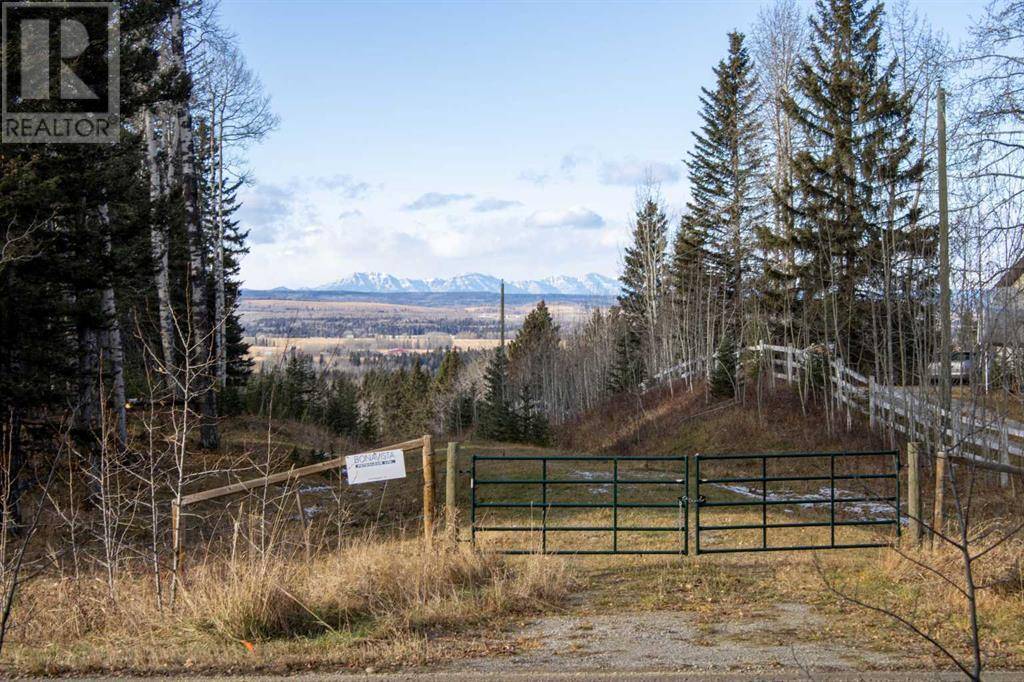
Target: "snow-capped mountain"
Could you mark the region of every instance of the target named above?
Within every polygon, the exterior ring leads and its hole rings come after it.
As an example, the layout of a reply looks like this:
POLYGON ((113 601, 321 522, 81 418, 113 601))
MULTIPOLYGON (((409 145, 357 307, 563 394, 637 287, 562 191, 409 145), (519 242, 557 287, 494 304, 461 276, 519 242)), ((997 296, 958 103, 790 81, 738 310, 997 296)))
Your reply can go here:
POLYGON ((417 292, 431 292, 430 286, 422 280, 399 278, 389 274, 372 272, 364 273, 355 273, 337 281, 314 288, 315 290, 363 292, 372 293, 417 292))
MULTIPOLYGON (((341 291, 369 293, 422 292, 473 293, 490 292, 497 293, 500 289, 501 279, 480 273, 471 273, 451 278, 434 278, 429 280, 401 278, 385 273, 365 272, 353 274, 333 282, 312 288, 318 291, 341 291)), ((505 281, 506 294, 550 294, 614 296, 620 292, 618 280, 592 272, 581 277, 557 276, 539 280, 505 281)))

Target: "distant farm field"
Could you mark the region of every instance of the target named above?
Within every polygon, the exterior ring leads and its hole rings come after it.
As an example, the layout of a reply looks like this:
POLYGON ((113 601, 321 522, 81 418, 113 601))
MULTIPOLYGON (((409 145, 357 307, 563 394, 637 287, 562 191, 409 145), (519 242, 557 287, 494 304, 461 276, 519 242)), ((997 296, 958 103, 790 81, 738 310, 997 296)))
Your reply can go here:
MULTIPOLYGON (((497 339, 500 335, 500 298, 495 294, 334 294, 329 297, 313 291, 305 298, 299 292, 277 295, 273 292, 244 292, 238 310, 241 322, 249 336, 291 339, 303 338, 374 339, 381 337, 429 337, 436 334, 459 339, 497 339)), ((515 295, 506 297, 505 317, 507 330, 514 332, 539 301, 544 300, 557 324, 570 329, 591 317, 596 309, 606 309, 613 301, 607 297, 581 296, 540 296, 515 295)))
POLYGON ((317 337, 295 338, 262 336, 249 336, 244 339, 249 345, 249 357, 255 361, 257 367, 277 362, 285 353, 294 350, 310 356, 317 365, 339 369, 347 369, 349 364, 349 353, 357 351, 371 351, 384 353, 403 354, 423 353, 440 348, 450 347, 460 351, 484 350, 496 347, 500 343, 500 339, 463 338, 445 334, 432 333, 420 335, 383 335, 371 337, 317 337))
MULTIPOLYGON (((486 350, 498 346, 501 331, 500 298, 494 294, 358 294, 312 292, 307 298, 301 298, 300 293, 246 292, 240 300, 239 314, 250 349, 250 356, 258 367, 276 362, 286 353, 293 350, 310 355, 318 367, 351 370, 350 355, 356 352, 408 355, 449 347, 462 351, 486 350)), ((607 297, 513 295, 506 298, 505 315, 506 329, 510 338, 538 302, 544 300, 557 324, 566 330, 577 326, 611 303, 607 297)))

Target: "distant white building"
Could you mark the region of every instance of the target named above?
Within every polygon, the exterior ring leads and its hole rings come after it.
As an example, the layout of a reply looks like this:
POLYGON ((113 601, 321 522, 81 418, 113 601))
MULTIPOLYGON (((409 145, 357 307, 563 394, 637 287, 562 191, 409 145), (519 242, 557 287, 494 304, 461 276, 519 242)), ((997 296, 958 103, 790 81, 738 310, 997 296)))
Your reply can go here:
POLYGON ((977 330, 977 345, 981 356, 978 363, 982 370, 982 379, 987 390, 993 380, 1000 381, 996 376, 1001 376, 1002 382, 1009 386, 1018 386, 1022 367, 1019 362, 1021 357, 1020 350, 1024 348, 1024 256, 1003 273, 993 288, 984 294, 981 302, 977 330))
POLYGON ((1010 349, 1021 347, 1024 343, 1024 256, 1004 272, 991 291, 988 292, 982 304, 981 315, 978 326, 979 344, 982 348, 995 347, 1010 349))

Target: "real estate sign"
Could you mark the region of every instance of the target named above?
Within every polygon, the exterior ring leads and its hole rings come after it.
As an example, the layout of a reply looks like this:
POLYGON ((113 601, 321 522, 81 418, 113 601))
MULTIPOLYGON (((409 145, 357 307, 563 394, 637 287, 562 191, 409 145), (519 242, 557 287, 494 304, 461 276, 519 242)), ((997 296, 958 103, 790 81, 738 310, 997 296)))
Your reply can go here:
POLYGON ((346 457, 347 480, 350 485, 370 483, 406 477, 404 455, 402 450, 389 450, 351 455, 346 457))

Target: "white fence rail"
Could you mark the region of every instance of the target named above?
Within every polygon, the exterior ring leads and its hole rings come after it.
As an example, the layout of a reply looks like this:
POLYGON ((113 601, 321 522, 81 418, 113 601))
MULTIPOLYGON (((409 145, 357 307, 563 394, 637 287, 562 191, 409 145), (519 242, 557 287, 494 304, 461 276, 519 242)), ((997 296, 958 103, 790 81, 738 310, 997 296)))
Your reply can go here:
MULTIPOLYGON (((867 416, 872 429, 882 432, 895 440, 895 433, 901 433, 909 440, 921 442, 932 448, 944 447, 950 455, 973 460, 983 466, 987 464, 998 466, 1006 479, 1005 467, 1024 466, 1024 422, 1013 420, 982 405, 955 399, 951 414, 947 414, 939 404, 933 388, 929 386, 891 386, 880 383, 847 367, 841 358, 830 359, 822 358, 826 364, 830 394, 836 406, 846 411, 848 423, 853 412, 867 416)), ((772 377, 792 384, 806 381, 812 353, 806 350, 785 346, 761 344, 745 349, 760 354, 772 377)), ((683 362, 656 375, 653 380, 660 381, 671 378, 692 381, 709 373, 707 358, 697 358, 683 362)))

